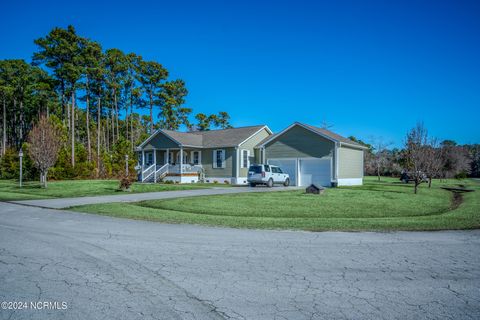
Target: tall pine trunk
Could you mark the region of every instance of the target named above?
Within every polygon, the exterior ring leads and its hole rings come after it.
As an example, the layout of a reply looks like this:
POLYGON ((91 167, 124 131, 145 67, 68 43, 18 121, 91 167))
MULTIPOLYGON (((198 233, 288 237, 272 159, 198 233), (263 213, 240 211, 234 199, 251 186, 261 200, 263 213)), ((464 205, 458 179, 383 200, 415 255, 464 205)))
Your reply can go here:
POLYGON ((97 177, 99 176, 100 158, 100 144, 101 124, 101 100, 99 96, 98 100, 97 111, 97 177))
POLYGON ((88 75, 86 78, 86 122, 87 140, 88 160, 88 162, 91 162, 92 160, 91 143, 90 133, 90 129, 89 116, 90 118, 89 111, 89 94, 90 94, 89 90, 88 75))
POLYGON ((3 125, 2 129, 3 133, 2 138, 2 155, 5 155, 6 153, 6 140, 7 142, 6 135, 6 116, 7 118, 6 111, 6 98, 4 94, 3 97, 3 111, 2 115, 3 119, 3 125))
MULTIPOLYGON (((131 110, 130 111, 130 120, 129 118, 130 126, 130 131, 131 149, 133 152, 134 148, 133 142, 134 144, 133 137, 133 116, 132 118, 133 112, 133 98, 131 95, 131 102, 130 106, 131 110)), ((128 127, 128 124, 127 125, 128 127)))
POLYGON ((152 94, 151 92, 149 96, 150 100, 150 134, 153 134, 154 127, 153 120, 153 99, 152 94))
POLYGON ((115 121, 114 126, 116 125, 115 135, 114 138, 114 142, 118 140, 120 136, 119 135, 119 114, 117 98, 117 92, 115 88, 114 90, 114 98, 115 112, 114 117, 115 115, 115 121))
POLYGON ((20 122, 19 133, 19 137, 20 145, 23 141, 23 137, 24 127, 24 118, 23 97, 20 101, 20 122))
POLYGON ((71 161, 72 167, 75 167, 75 91, 76 90, 72 89, 72 93, 71 100, 72 98, 71 105, 71 115, 70 113, 71 119, 71 161))

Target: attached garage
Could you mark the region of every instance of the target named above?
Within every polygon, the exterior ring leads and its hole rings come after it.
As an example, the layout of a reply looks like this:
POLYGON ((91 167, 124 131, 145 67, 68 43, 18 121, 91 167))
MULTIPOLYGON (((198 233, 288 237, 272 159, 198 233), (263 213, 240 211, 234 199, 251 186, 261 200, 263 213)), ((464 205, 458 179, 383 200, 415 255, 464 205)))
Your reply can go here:
POLYGON ((260 162, 279 166, 290 175, 292 185, 301 186, 307 186, 313 183, 320 186, 349 185, 361 185, 363 181, 363 152, 365 147, 325 129, 315 127, 299 123, 295 123, 279 133, 269 137, 260 143, 257 147, 261 156, 260 162))
POLYGON ((332 160, 328 158, 323 159, 313 158, 301 158, 296 159, 268 159, 266 163, 281 167, 284 172, 288 173, 290 177, 291 185, 300 186, 307 186, 313 183, 320 186, 331 186, 332 160))
POLYGON ((289 174, 290 178, 290 184, 293 185, 297 185, 297 160, 295 159, 267 159, 267 164, 278 166, 285 172, 289 174))

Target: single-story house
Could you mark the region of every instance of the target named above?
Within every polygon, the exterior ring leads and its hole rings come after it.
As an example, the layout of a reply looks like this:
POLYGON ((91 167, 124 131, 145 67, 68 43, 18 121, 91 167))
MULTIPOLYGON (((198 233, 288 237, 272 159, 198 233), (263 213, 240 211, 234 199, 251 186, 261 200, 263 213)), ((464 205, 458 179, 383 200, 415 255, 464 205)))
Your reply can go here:
POLYGON ((204 131, 182 132, 160 129, 155 132, 136 149, 139 155, 139 181, 144 182, 172 181, 184 183, 193 183, 201 181, 235 184, 247 184, 248 169, 251 163, 263 163, 277 165, 290 175, 291 185, 307 186, 312 183, 323 186, 350 185, 361 185, 363 180, 363 154, 365 147, 328 130, 296 122, 275 135, 266 125, 204 131))

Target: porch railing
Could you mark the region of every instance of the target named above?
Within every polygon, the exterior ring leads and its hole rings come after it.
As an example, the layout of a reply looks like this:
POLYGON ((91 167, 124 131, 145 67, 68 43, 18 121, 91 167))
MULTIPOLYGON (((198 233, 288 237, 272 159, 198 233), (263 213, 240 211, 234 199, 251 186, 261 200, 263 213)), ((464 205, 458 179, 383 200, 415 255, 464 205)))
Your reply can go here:
POLYGON ((169 170, 169 165, 167 164, 165 164, 155 171, 154 181, 155 183, 159 180, 161 179, 168 174, 169 170))
MULTIPOLYGON (((202 165, 197 165, 183 164, 182 167, 182 172, 185 173, 198 173, 196 172, 202 171, 202 165)), ((169 173, 180 173, 180 165, 178 164, 174 165, 169 165, 168 170, 169 173)))
POLYGON ((157 165, 153 164, 150 166, 146 168, 148 169, 143 170, 144 165, 143 167, 142 165, 142 177, 141 175, 142 182, 144 182, 148 180, 151 176, 155 174, 156 170, 156 166, 157 165))

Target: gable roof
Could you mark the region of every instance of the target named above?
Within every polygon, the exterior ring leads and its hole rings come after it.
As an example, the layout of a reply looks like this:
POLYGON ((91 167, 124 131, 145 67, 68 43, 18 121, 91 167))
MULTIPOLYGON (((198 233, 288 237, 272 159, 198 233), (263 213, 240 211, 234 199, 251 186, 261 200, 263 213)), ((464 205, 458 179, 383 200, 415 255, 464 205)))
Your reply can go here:
POLYGON ((313 126, 305 124, 298 122, 294 122, 293 124, 276 134, 270 136, 265 139, 258 144, 257 147, 261 147, 283 134, 295 126, 300 126, 317 134, 329 140, 343 144, 349 146, 365 149, 368 148, 364 146, 351 140, 326 129, 313 126))
POLYGON ((271 133, 271 130, 265 125, 257 125, 255 126, 251 126, 235 128, 205 131, 183 132, 161 129, 158 130, 142 143, 138 148, 142 148, 144 146, 158 134, 162 133, 181 146, 204 148, 229 147, 235 147, 240 145, 258 132, 264 129, 271 133))

